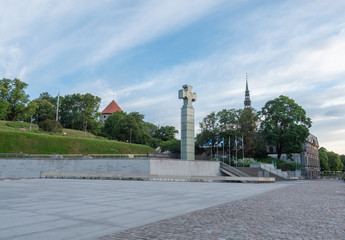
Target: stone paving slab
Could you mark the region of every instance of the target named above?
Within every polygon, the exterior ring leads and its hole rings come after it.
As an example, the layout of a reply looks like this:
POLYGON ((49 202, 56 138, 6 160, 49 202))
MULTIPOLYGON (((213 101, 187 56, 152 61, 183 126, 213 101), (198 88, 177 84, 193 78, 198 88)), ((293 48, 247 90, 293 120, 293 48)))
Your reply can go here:
POLYGON ((0 239, 30 240, 45 239, 65 239, 84 240, 93 239, 143 225, 217 205, 296 184, 296 182, 261 184, 215 183, 173 182, 123 181, 99 180, 46 179, 45 179, 33 179, 29 180, 0 181, 0 239))
POLYGON ((317 180, 315 181, 305 181, 291 186, 260 194, 243 199, 230 202, 216 206, 142 226, 99 238, 98 240, 105 240, 126 239, 130 240, 139 239, 172 239, 176 240, 201 239, 209 240, 242 239, 264 240, 275 239, 289 239, 293 240, 318 239, 327 239, 345 240, 345 183, 338 180, 317 180))

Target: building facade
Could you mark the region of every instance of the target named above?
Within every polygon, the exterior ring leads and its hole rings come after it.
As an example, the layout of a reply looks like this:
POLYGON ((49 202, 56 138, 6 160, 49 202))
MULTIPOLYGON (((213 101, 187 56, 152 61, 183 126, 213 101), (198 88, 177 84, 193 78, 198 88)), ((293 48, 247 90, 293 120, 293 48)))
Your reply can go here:
MULTIPOLYGON (((303 149, 302 153, 298 153, 292 154, 291 158, 290 160, 286 154, 281 154, 281 160, 288 162, 292 162, 293 161, 301 164, 301 172, 302 176, 306 179, 314 179, 320 177, 320 163, 319 159, 318 152, 319 145, 317 137, 312 134, 309 134, 305 141, 303 145, 303 149)), ((276 147, 271 145, 266 145, 266 150, 270 157, 277 158, 276 147)))
POLYGON ((306 178, 310 179, 319 178, 320 176, 320 164, 318 152, 319 145, 317 137, 311 134, 310 133, 306 140, 303 147, 303 151, 301 154, 301 159, 302 173, 305 177, 306 178))

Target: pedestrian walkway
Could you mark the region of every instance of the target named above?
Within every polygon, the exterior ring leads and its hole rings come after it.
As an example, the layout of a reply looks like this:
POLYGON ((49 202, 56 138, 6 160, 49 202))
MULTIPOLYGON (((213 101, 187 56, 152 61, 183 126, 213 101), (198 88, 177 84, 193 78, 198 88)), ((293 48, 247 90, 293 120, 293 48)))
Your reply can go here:
MULTIPOLYGON (((229 202, 231 207, 231 202, 289 186, 295 186, 297 182, 261 184, 215 183, 181 182, 120 181, 102 180, 43 179, 33 179, 29 180, 0 181, 0 239, 24 240, 51 239, 57 240, 62 239, 78 239, 82 240, 93 239, 116 233, 122 234, 122 231, 203 209, 229 202)), ((112 240, 118 237, 111 237, 112 240)))
POLYGON ((314 181, 307 181, 287 187, 249 197, 244 199, 233 201, 213 207, 197 211, 117 233, 100 238, 99 240, 106 240, 125 239, 129 240, 140 239, 158 239, 193 240, 197 239, 214 240, 236 239, 251 240, 264 240, 277 239, 306 240, 310 239, 345 240, 345 183, 338 180, 316 180, 314 181))

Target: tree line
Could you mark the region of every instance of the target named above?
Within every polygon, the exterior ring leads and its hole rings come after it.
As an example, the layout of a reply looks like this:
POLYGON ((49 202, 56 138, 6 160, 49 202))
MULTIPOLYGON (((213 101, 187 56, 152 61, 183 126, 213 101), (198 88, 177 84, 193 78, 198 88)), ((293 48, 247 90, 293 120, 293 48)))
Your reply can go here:
POLYGON ((77 93, 54 97, 47 92, 42 93, 36 98, 30 101, 29 96, 25 91, 29 85, 16 78, 12 80, 4 78, 0 82, 0 119, 10 121, 19 121, 32 122, 37 124, 45 130, 57 130, 62 131, 62 128, 66 128, 90 132, 96 135, 102 136, 120 141, 149 145, 155 147, 162 145, 163 150, 169 150, 178 151, 179 147, 175 148, 180 142, 174 137, 178 131, 172 126, 165 126, 159 127, 153 124, 144 121, 144 115, 137 112, 128 113, 124 112, 117 112, 108 118, 103 125, 100 120, 101 113, 99 111, 101 100, 102 99, 89 93, 83 94, 77 93), (58 115, 58 121, 55 120, 58 115))
POLYGON ((345 163, 345 155, 340 155, 334 152, 330 151, 323 147, 322 147, 318 150, 319 152, 320 167, 322 171, 340 171, 344 169, 345 163))
POLYGON ((259 112, 253 108, 237 109, 224 109, 218 112, 213 112, 206 116, 200 124, 201 133, 197 135, 197 143, 201 146, 210 139, 224 139, 229 142, 226 144, 232 152, 240 138, 241 144, 237 150, 244 148, 244 156, 247 158, 263 158, 267 157, 265 145, 270 145, 275 146, 279 160, 282 154, 290 155, 293 153, 300 153, 303 149, 303 144, 309 133, 309 129, 311 126, 311 119, 306 116, 306 111, 292 99, 285 96, 281 96, 273 100, 268 101, 259 112))

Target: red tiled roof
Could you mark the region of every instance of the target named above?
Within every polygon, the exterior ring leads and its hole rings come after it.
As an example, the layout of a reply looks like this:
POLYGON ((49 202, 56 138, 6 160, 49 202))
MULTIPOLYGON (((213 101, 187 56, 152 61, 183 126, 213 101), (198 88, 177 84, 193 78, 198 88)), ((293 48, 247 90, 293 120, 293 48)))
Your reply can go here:
POLYGON ((113 114, 113 113, 118 111, 122 111, 122 110, 114 100, 102 111, 102 114, 113 114))

